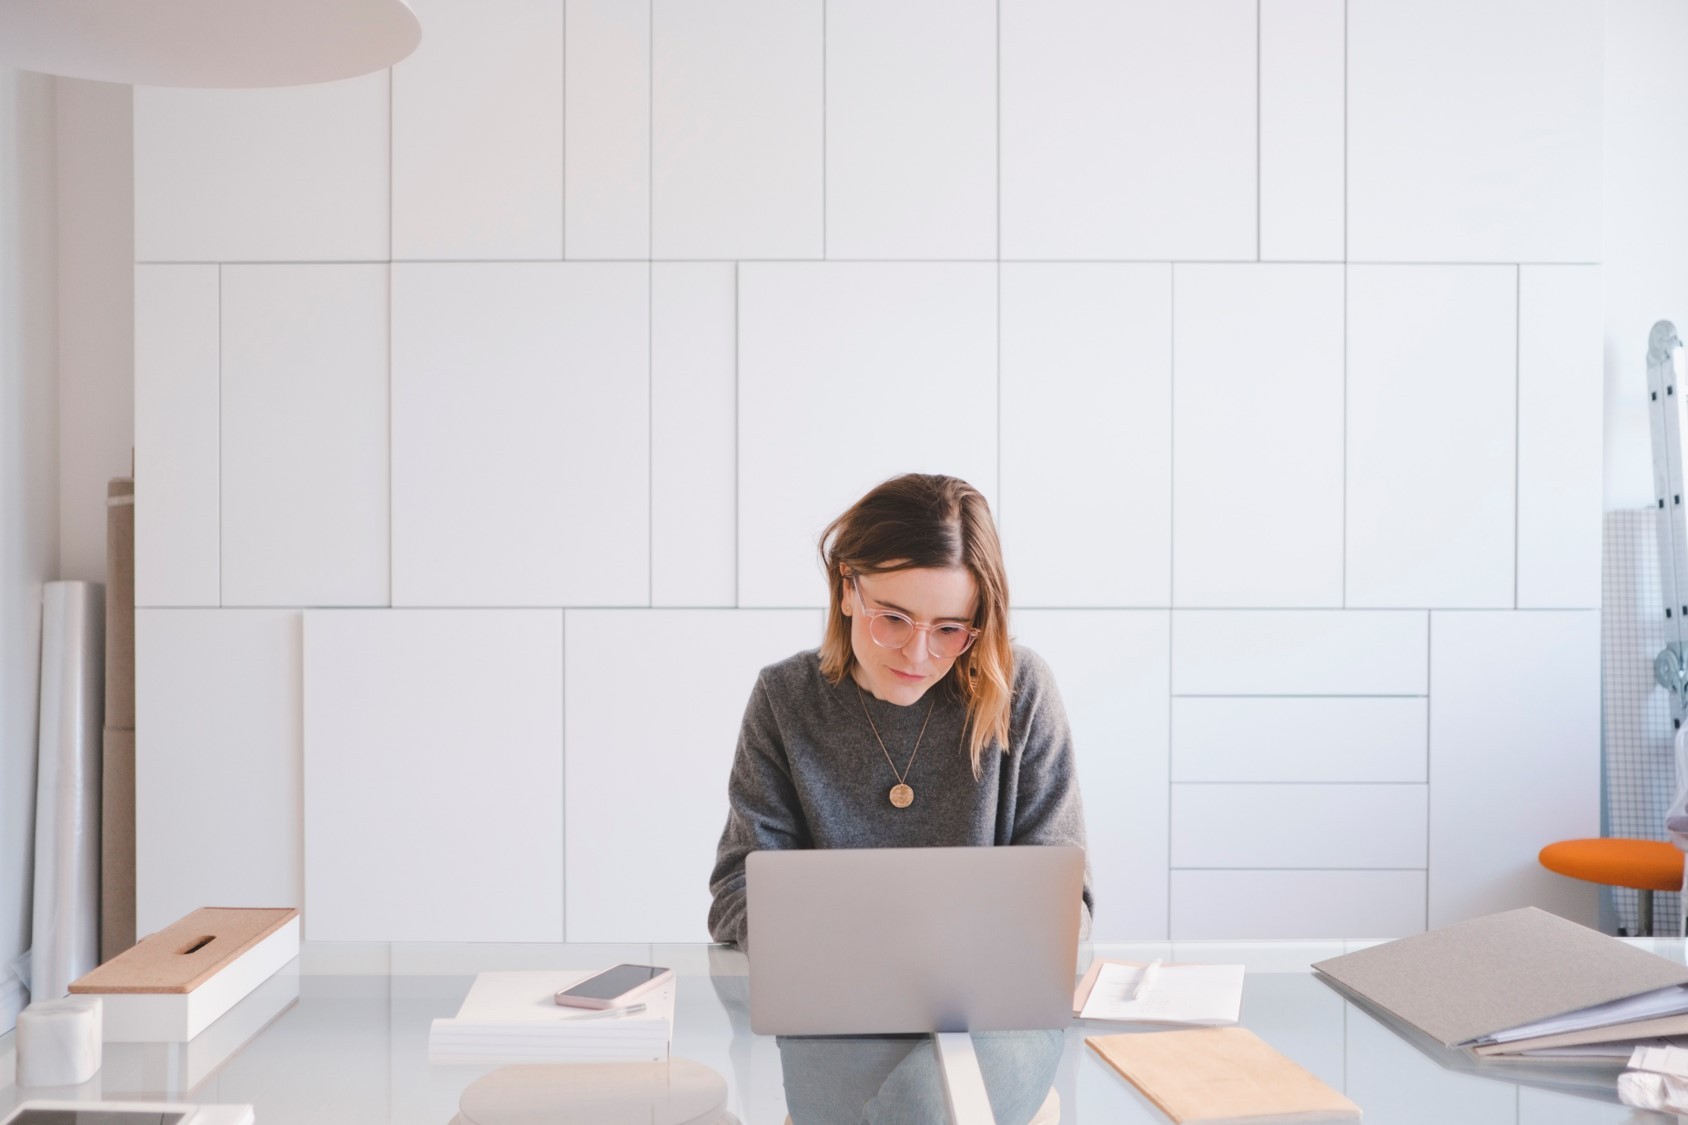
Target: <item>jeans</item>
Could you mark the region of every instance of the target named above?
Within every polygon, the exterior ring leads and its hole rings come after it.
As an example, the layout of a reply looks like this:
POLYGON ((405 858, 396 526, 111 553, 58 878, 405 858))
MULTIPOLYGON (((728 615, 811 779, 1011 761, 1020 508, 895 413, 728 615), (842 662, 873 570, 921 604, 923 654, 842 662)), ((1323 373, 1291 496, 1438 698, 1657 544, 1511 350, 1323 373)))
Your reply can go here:
MULTIPOLYGON (((779 1037, 786 1101, 793 1125, 940 1125, 948 1121, 941 1070, 930 1035, 862 1037, 779 1037)), ((992 1110, 1000 1125, 1026 1125, 1044 1102, 1053 1083, 1063 1051, 1064 1037, 1060 1031, 975 1032, 972 1038, 992 1110)))

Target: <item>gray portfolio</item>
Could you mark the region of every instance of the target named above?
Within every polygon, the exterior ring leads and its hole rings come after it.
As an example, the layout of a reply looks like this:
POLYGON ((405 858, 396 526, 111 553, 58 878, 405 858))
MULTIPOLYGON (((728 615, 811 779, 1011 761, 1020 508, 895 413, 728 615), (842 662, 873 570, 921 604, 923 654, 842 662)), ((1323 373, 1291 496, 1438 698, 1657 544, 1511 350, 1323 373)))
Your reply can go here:
POLYGON ((1554 1016, 1688 982, 1688 967, 1536 908, 1528 907, 1470 920, 1313 964, 1313 968, 1339 985, 1450 1047, 1554 1016))

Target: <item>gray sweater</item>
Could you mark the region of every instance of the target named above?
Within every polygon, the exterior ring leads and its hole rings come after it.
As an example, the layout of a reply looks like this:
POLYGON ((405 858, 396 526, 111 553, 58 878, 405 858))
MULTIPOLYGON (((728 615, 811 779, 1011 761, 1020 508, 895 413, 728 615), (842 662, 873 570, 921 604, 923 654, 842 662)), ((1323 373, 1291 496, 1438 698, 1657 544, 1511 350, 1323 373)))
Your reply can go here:
MULTIPOLYGON (((1015 645, 1009 754, 993 742, 982 752, 982 777, 975 781, 964 736, 964 706, 945 681, 907 708, 878 700, 847 676, 834 686, 822 675, 817 651, 805 651, 762 669, 747 706, 728 786, 730 809, 711 879, 710 933, 715 940, 744 945, 746 927, 744 862, 749 851, 774 849, 1044 844, 1085 845, 1085 834, 1071 735, 1050 668, 1032 651, 1015 645), (898 780, 863 712, 862 698, 898 771, 905 770, 930 704, 931 720, 905 779, 915 797, 908 808, 893 807, 887 795, 898 780)), ((1086 924, 1093 907, 1087 869, 1084 899, 1086 924)))

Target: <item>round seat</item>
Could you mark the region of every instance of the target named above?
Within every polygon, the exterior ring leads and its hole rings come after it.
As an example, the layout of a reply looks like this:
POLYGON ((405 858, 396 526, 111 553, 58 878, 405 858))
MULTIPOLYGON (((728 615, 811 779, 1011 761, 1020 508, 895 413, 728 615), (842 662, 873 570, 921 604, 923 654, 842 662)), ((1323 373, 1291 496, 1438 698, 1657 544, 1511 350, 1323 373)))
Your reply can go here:
POLYGON ((1684 853, 1671 843, 1648 840, 1612 838, 1593 838, 1561 841, 1546 846, 1538 853, 1541 865, 1557 873, 1589 882, 1648 891, 1675 892, 1683 887, 1684 853))

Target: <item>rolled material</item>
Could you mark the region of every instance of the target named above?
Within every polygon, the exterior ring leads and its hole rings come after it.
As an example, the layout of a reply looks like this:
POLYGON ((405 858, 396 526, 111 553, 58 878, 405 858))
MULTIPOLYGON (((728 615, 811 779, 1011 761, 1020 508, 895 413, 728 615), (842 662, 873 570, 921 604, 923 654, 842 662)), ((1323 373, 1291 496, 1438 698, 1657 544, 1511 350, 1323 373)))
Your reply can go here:
POLYGON ((108 481, 107 513, 107 583, 105 593, 105 725, 109 728, 131 730, 135 727, 134 550, 134 512, 133 481, 125 477, 108 481))
POLYGON ((117 729, 108 725, 104 730, 101 787, 103 814, 101 819, 100 936, 99 962, 103 963, 134 946, 136 941, 135 816, 135 730, 117 729))
POLYGON ((55 1000, 66 995, 70 983, 99 964, 99 929, 103 663, 103 590, 97 583, 51 582, 44 589, 31 970, 31 1001, 55 1000))
POLYGON ((134 501, 132 479, 119 478, 108 481, 107 571, 105 635, 105 731, 102 781, 100 961, 107 961, 134 945, 136 937, 135 806, 134 776, 135 668, 134 615, 134 501))
POLYGON ((102 1061, 102 1000, 90 997, 72 997, 32 1003, 19 1014, 16 1032, 17 1082, 22 1087, 71 1086, 88 1081, 100 1068, 102 1061))

